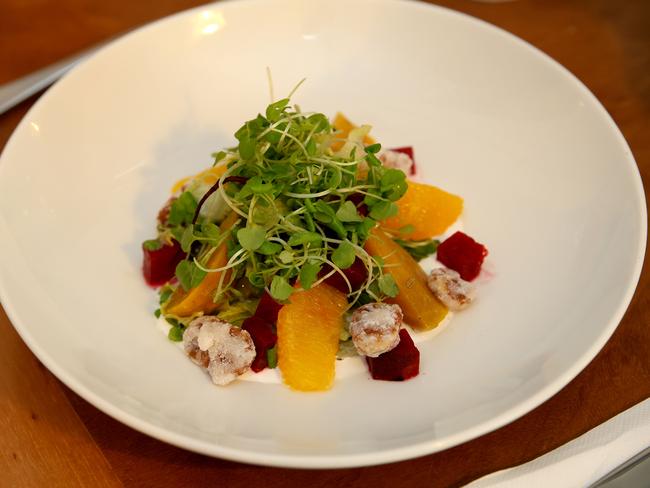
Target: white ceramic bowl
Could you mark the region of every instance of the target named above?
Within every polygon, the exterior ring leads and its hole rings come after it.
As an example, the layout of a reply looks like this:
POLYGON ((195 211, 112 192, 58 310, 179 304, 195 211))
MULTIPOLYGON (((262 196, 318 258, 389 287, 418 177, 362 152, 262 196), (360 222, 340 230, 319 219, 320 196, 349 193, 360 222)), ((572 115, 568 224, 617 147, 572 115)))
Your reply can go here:
POLYGON ((38 358, 67 385, 106 413, 147 434, 194 451, 245 462, 296 467, 342 467, 390 462, 441 450, 495 429, 526 413, 562 388, 594 357, 618 324, 631 298, 640 272, 646 237, 645 201, 641 181, 632 155, 615 124, 591 93, 561 66, 517 38, 480 21, 443 9, 410 2, 326 0, 305 2, 284 0, 231 2, 198 8, 160 21, 117 40, 69 74, 40 99, 22 121, 6 147, 0 163, 0 297, 14 325, 38 358), (140 241, 153 235, 155 215, 175 179, 209 165, 211 151, 234 142, 234 131, 269 102, 265 66, 271 66, 277 95, 285 94, 302 76, 308 79, 294 99, 306 110, 343 111, 354 121, 371 123, 384 146, 413 145, 423 178, 465 198, 464 229, 489 247, 493 279, 481 289, 479 301, 433 338, 421 343, 421 376, 405 383, 372 382, 362 368, 342 379, 326 394, 299 394, 277 384, 241 382, 226 388, 217 388, 154 327, 155 294, 145 286, 140 274, 140 241))

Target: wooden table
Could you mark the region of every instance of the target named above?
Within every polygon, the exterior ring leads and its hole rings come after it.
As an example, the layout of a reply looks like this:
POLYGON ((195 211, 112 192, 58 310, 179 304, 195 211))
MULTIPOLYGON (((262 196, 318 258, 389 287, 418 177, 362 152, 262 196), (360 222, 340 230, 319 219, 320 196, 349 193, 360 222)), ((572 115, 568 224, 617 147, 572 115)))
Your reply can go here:
MULTIPOLYGON (((153 440, 109 418, 62 385, 32 356, 0 308, 0 486, 221 486, 252 487, 264 482, 268 487, 305 486, 458 486, 487 473, 528 461, 572 439, 650 395, 650 275, 645 267, 633 302, 615 334, 594 361, 562 391, 528 415, 495 432, 443 452, 413 460, 377 467, 337 470, 307 471, 256 467, 204 457, 153 440)), ((524 0, 504 3, 480 3, 468 0, 444 0, 436 2, 492 22, 534 44, 571 70, 594 92, 616 121, 631 146, 644 180, 650 179, 650 3, 646 0, 524 0)), ((0 5, 0 83, 6 82, 130 28, 203 2, 195 0, 101 1, 65 0, 1 0, 0 5)), ((0 117, 0 144, 1 148, 36 98, 31 99, 0 117)))

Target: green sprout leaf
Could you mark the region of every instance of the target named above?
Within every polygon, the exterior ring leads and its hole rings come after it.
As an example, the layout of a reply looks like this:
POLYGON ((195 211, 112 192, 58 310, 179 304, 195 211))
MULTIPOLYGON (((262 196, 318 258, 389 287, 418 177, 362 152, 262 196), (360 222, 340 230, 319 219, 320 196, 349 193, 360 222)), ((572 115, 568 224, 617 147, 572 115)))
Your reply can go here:
POLYGON ((381 190, 390 201, 395 201, 402 197, 407 190, 408 186, 406 179, 406 175, 400 170, 390 168, 385 170, 380 180, 380 186, 381 190))
POLYGON ((271 122, 275 122, 279 120, 282 115, 284 110, 287 106, 290 100, 287 97, 271 104, 267 107, 266 112, 266 118, 271 122))
POLYGON ((314 138, 310 139, 306 146, 306 149, 309 156, 313 156, 316 154, 317 148, 316 142, 312 139, 314 138))
POLYGON ((379 189, 372 187, 367 190, 367 193, 364 198, 364 202, 365 204, 370 206, 374 205, 381 200, 377 198, 381 193, 379 189))
POLYGON ((408 241, 397 239, 393 240, 402 247, 417 261, 419 261, 435 253, 440 242, 441 241, 435 239, 419 241, 408 241))
POLYGON ((277 300, 283 302, 287 300, 294 290, 285 278, 278 275, 275 275, 272 280, 270 288, 270 292, 272 297, 277 300))
POLYGON ((380 186, 382 191, 384 192, 391 189, 391 187, 397 184, 404 182, 406 178, 404 173, 400 170, 392 168, 387 168, 384 172, 380 179, 380 186))
POLYGON ((214 159, 214 165, 215 165, 226 157, 228 153, 224 151, 220 151, 216 152, 211 154, 213 155, 211 155, 214 159))
POLYGON ((377 168, 377 167, 381 167, 382 165, 381 161, 372 153, 368 153, 365 158, 369 166, 377 168))
POLYGON ((167 222, 170 226, 182 225, 191 223, 198 203, 190 191, 185 191, 176 199, 172 202, 167 222))
POLYGON ((249 179, 242 188, 239 195, 240 198, 253 194, 257 195, 271 193, 273 190, 273 185, 270 183, 265 183, 260 176, 256 176, 249 179))
POLYGON ((313 261, 315 262, 306 262, 302 267, 299 274, 299 278, 300 284, 304 290, 309 290, 312 286, 316 279, 321 268, 321 263, 313 261))
POLYGON ((371 230, 373 229, 377 222, 373 219, 366 217, 356 227, 356 232, 360 240, 360 244, 362 244, 367 240, 370 235, 371 230))
POLYGON ((307 122, 314 127, 315 132, 329 132, 331 127, 328 118, 324 114, 316 113, 311 115, 307 118, 307 122))
POLYGON ((175 325, 170 328, 168 334, 168 339, 174 342, 181 342, 183 338, 184 331, 183 327, 179 326, 180 325, 175 325))
POLYGON ((144 241, 142 245, 145 250, 151 251, 155 251, 160 249, 163 247, 163 243, 157 239, 150 239, 152 240, 148 240, 144 241))
POLYGON ((306 244, 317 244, 322 241, 322 237, 319 233, 305 231, 307 232, 300 232, 292 234, 287 242, 291 246, 296 246, 306 244))
POLYGON ((199 285, 205 277, 207 273, 199 268, 193 261, 183 260, 176 266, 175 274, 184 290, 187 291, 199 285))
POLYGON ((386 295, 392 298, 396 297, 399 293, 399 289, 393 277, 389 274, 384 274, 378 279, 378 283, 380 291, 386 295))
POLYGON ((257 252, 264 255, 271 256, 279 253, 282 249, 281 245, 273 242, 265 241, 260 247, 256 249, 256 253, 257 252))
POLYGON ((366 153, 373 154, 374 154, 378 153, 381 149, 381 145, 380 143, 377 143, 370 145, 365 148, 366 153))
POLYGON ((261 227, 248 227, 240 229, 237 233, 237 238, 242 248, 251 251, 258 249, 264 243, 266 236, 266 231, 261 227))
POLYGON ((340 206, 335 215, 342 222, 360 222, 364 219, 358 214, 356 207, 353 202, 348 200, 346 201, 340 206))
POLYGON ((275 346, 267 350, 266 354, 267 358, 267 362, 268 368, 273 369, 277 367, 277 346, 275 346))
POLYGON ((162 305, 170 298, 173 292, 172 288, 168 287, 170 286, 166 286, 162 288, 161 288, 159 293, 159 304, 162 305))
POLYGON ((373 206, 369 214, 371 218, 378 220, 384 220, 397 214, 398 208, 396 204, 392 202, 380 201, 373 206))
POLYGON ((218 226, 213 223, 208 222, 201 225, 200 230, 202 235, 211 240, 217 241, 221 235, 221 232, 218 226))
POLYGON ((355 259, 355 250, 351 243, 347 241, 343 241, 332 254, 331 258, 333 263, 340 269, 346 269, 350 267, 353 263, 355 259))
POLYGON ((255 141, 248 137, 242 137, 238 146, 240 157, 244 160, 249 160, 253 158, 255 154, 255 141))
POLYGON ((292 263, 294 259, 294 255, 291 251, 287 250, 283 250, 279 255, 279 259, 285 264, 289 264, 292 263))
POLYGON ((180 242, 181 247, 184 252, 189 253, 191 246, 194 241, 194 226, 190 224, 184 230, 180 242))

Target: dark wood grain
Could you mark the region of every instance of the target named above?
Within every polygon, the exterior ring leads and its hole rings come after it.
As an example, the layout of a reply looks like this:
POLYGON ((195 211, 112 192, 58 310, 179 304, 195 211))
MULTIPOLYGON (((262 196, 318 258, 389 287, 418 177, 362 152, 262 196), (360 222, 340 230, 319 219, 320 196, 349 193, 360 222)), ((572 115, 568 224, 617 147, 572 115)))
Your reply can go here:
MULTIPOLYGON (((270 487, 303 486, 459 486, 486 473, 528 461, 570 440, 650 395, 650 276, 644 268, 636 295, 620 326, 596 359, 569 385, 539 408, 500 430, 443 452, 410 461, 369 468, 309 471, 257 467, 208 458, 160 443, 110 419, 57 382, 31 355, 13 331, 5 315, 0 312, 0 329, 4 332, 0 347, 0 392, 4 408, 1 423, 4 441, 10 428, 10 441, 0 443, 0 485, 18 486, 21 480, 40 480, 39 471, 48 458, 58 459, 53 468, 63 481, 94 480, 93 486, 112 485, 116 476, 127 486, 256 486, 263 482, 270 487), (54 415, 42 415, 36 422, 27 413, 37 401, 40 412, 53 409, 54 415), (20 382, 47 388, 48 395, 33 396, 20 382), (31 462, 13 462, 13 453, 19 451, 31 462), (70 440, 56 443, 63 429, 70 440), (111 467, 102 463, 102 453, 111 467), (38 454, 46 448, 48 455, 38 454)), ((650 177, 650 2, 643 0, 523 0, 494 4, 460 0, 434 2, 468 13, 507 29, 548 53, 579 77, 603 103, 623 132, 634 153, 643 179, 650 177)), ((0 4, 0 83, 17 77, 89 45, 143 23, 202 2, 185 0, 96 2, 77 0, 3 0, 0 4)), ((32 102, 33 98, 0 117, 0 143, 1 147, 32 102)))
POLYGON ((69 402, 60 384, 38 361, 22 342, 5 315, 4 311, 0 308, 0 334, 3 339, 0 356, 0 428, 1 435, 0 450, 0 486, 24 487, 39 486, 101 487, 112 488, 123 486, 69 402))

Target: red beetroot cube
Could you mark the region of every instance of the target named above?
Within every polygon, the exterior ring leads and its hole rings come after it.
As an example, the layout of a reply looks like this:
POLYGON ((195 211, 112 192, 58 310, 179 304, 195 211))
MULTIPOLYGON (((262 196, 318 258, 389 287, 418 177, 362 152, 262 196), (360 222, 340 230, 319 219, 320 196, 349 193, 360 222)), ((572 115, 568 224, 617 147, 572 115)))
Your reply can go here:
POLYGON ((277 341, 277 336, 272 325, 265 320, 257 316, 252 316, 243 321, 242 329, 248 331, 252 338, 255 345, 256 349, 260 348, 266 350, 274 347, 277 341))
POLYGON ((180 244, 174 240, 172 245, 164 245, 156 250, 148 250, 143 245, 143 275, 148 285, 155 287, 163 285, 174 277, 177 264, 184 259, 186 255, 182 250, 180 244))
POLYGON ((256 356, 251 364, 251 370, 256 373, 262 371, 268 367, 268 361, 266 351, 262 352, 264 353, 256 352, 256 356))
POLYGON ((259 372, 268 366, 267 357, 267 351, 276 345, 277 340, 277 336, 272 325, 260 317, 253 316, 246 319, 242 325, 242 329, 248 331, 254 343, 256 351, 256 356, 250 368, 255 372, 259 372))
POLYGON ((472 281, 479 275, 483 261, 488 252, 485 246, 477 242, 472 238, 462 232, 458 231, 451 236, 439 245, 437 249, 437 260, 449 268, 458 272, 463 280, 472 281))
MULTIPOLYGON (((352 265, 348 269, 342 270, 352 287, 352 291, 358 290, 368 278, 367 269, 363 263, 359 258, 356 258, 352 265)), ((349 293, 348 285, 340 273, 336 272, 324 282, 345 294, 349 293)), ((325 267, 321 274, 322 275, 329 273, 332 268, 330 267, 325 267)))
POLYGON ((413 162, 413 164, 410 171, 410 175, 414 175, 416 172, 416 165, 415 163, 413 147, 409 146, 404 146, 406 147, 393 148, 389 150, 393 151, 403 153, 409 156, 413 162))
POLYGON ((406 329, 400 329, 400 342, 395 348, 375 358, 366 357, 366 360, 373 379, 389 381, 403 381, 419 375, 419 364, 420 354, 406 329))
POLYGON ((277 322, 278 314, 283 305, 276 301, 265 291, 262 295, 255 312, 254 316, 255 316, 264 320, 270 324, 275 325, 277 322))

